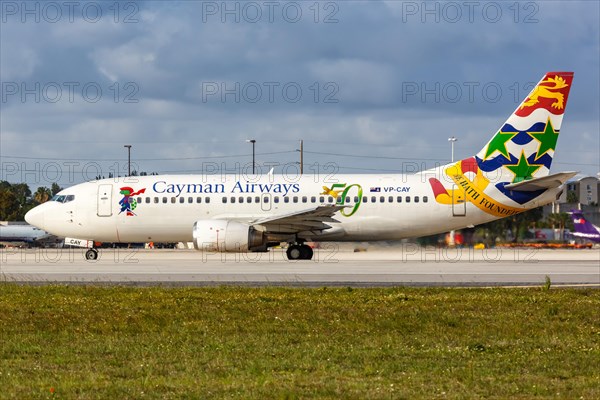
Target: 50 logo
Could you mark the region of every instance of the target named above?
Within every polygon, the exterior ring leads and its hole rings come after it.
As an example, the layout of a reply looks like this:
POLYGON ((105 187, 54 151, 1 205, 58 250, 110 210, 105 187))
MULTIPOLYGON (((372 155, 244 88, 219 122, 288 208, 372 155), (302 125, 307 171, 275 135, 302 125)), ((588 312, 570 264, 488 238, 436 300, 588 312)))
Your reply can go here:
POLYGON ((361 185, 357 184, 353 184, 349 185, 345 184, 337 183, 330 186, 332 187, 322 186, 324 191, 320 194, 332 196, 337 199, 336 204, 341 205, 345 204, 347 197, 349 203, 351 198, 350 190, 356 187, 356 193, 357 201, 354 202, 354 206, 348 213, 346 209, 342 209, 340 212, 344 217, 349 217, 356 213, 362 202, 362 198, 363 192, 361 185))

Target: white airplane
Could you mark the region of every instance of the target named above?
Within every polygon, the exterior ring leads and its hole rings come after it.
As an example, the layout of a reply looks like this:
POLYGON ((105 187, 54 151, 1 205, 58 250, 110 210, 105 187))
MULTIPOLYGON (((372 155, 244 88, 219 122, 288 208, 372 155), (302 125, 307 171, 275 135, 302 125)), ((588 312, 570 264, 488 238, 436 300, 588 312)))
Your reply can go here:
POLYGON ((23 224, 12 224, 6 225, 0 224, 0 243, 19 243, 36 244, 48 241, 55 237, 49 233, 34 226, 23 224))
POLYGON ((561 185, 577 172, 549 173, 573 76, 572 72, 549 72, 544 77, 477 155, 439 167, 414 174, 305 176, 289 177, 270 174, 266 176, 224 175, 167 175, 106 179, 79 184, 62 191, 50 201, 30 210, 24 218, 30 223, 59 236, 78 238, 91 246, 85 257, 94 260, 98 255, 93 242, 193 242, 197 250, 225 252, 264 251, 283 242, 288 242, 288 259, 312 259, 313 251, 305 242, 391 240, 429 235, 472 226, 516 214, 554 201, 562 191, 561 185))

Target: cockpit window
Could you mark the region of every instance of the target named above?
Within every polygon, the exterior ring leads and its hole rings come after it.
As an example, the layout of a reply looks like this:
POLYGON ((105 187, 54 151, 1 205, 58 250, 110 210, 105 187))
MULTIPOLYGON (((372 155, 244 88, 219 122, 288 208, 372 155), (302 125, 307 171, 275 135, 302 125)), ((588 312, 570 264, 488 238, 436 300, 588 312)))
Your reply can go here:
POLYGON ((56 195, 52 197, 51 201, 55 201, 61 203, 66 203, 74 200, 76 196, 72 195, 56 195))

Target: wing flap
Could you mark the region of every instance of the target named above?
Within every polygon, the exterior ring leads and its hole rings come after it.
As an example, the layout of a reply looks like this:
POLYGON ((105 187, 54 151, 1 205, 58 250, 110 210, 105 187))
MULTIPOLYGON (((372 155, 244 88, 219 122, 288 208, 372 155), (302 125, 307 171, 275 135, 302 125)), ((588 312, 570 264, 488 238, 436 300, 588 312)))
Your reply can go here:
POLYGON ((251 224, 263 226, 267 231, 275 233, 297 233, 303 231, 309 231, 313 232, 326 230, 332 227, 327 223, 335 223, 340 222, 333 218, 333 214, 346 207, 342 205, 321 205, 314 207, 287 214, 273 216, 253 221, 251 224))

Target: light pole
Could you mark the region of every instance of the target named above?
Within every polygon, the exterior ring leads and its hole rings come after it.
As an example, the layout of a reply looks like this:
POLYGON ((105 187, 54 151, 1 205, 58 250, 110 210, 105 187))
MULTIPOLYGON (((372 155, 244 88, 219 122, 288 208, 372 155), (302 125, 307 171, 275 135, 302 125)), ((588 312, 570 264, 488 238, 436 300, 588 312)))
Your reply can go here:
POLYGON ((128 149, 128 175, 126 176, 131 176, 131 149, 132 145, 124 145, 124 147, 128 149))
POLYGON ((451 144, 451 162, 454 162, 454 143, 458 140, 456 137, 452 136, 448 138, 448 140, 451 144))
MULTIPOLYGON (((448 140, 451 144, 451 163, 454 163, 454 145, 457 140, 458 140, 456 137, 452 136, 448 138, 448 140)), ((450 236, 448 245, 452 247, 456 246, 455 245, 455 230, 451 230, 450 232, 450 236)))
POLYGON ((255 146, 256 140, 254 139, 250 139, 245 141, 252 144, 252 170, 253 176, 255 173, 255 146))

